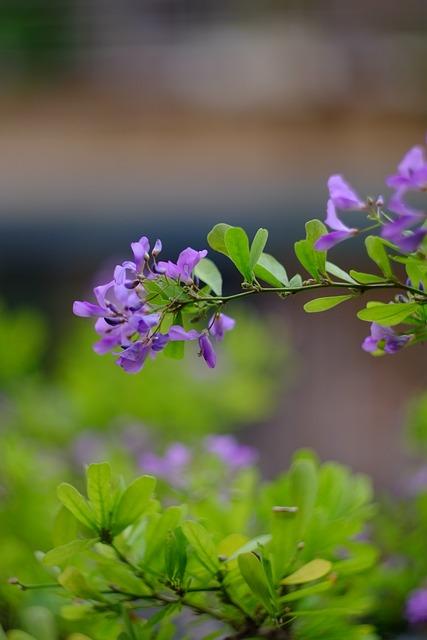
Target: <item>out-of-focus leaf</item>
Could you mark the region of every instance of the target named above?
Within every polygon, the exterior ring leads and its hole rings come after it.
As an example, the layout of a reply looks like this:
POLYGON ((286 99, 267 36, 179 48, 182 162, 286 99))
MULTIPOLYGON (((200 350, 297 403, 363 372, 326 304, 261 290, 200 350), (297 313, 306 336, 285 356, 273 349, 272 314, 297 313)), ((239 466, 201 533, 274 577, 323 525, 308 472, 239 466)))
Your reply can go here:
POLYGON ((268 233, 267 229, 259 228, 256 233, 252 242, 250 249, 250 266, 252 270, 258 262, 262 254, 268 239, 268 233))
POLYGON ((85 499, 75 487, 67 483, 63 483, 58 486, 57 493, 59 499, 62 503, 79 521, 87 527, 92 529, 96 528, 95 514, 85 499))
POLYGON ((147 508, 154 491, 156 480, 153 476, 145 475, 133 481, 126 489, 119 500, 114 513, 113 526, 113 530, 116 534, 121 531, 131 524, 137 521, 147 508))
POLYGON ((203 282, 208 285, 215 294, 219 296, 222 294, 222 276, 218 268, 215 263, 210 260, 204 257, 196 266, 194 270, 194 274, 203 282))
POLYGON ((332 562, 322 559, 314 559, 304 565, 281 581, 282 584, 291 585, 301 584, 317 580, 328 574, 332 568, 332 562))

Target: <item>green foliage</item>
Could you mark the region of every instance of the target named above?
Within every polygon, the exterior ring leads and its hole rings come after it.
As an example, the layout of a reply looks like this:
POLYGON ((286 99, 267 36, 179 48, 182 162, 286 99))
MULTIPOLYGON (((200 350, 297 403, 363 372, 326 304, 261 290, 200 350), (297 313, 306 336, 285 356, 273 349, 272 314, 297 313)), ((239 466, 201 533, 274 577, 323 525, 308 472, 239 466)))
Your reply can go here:
POLYGON ((194 272, 197 277, 210 287, 211 291, 212 291, 217 295, 222 295, 222 276, 220 272, 216 266, 210 259, 204 258, 196 266, 194 272))
POLYGON ((374 302, 370 302, 365 309, 358 312, 358 318, 365 321, 376 322, 384 326, 393 326, 399 324, 405 320, 417 310, 418 306, 416 303, 389 303, 389 304, 374 302))
POLYGON ((302 265, 314 279, 318 280, 326 275, 326 251, 317 251, 314 246, 316 241, 328 231, 323 223, 318 220, 311 220, 305 224, 306 232, 306 239, 295 242, 295 252, 298 259, 302 265))
POLYGON ((304 305, 304 310, 309 313, 313 313, 322 312, 330 309, 348 300, 353 296, 350 295, 343 295, 339 296, 331 296, 320 298, 315 299, 309 302, 304 305))
POLYGON ((270 484, 253 483, 251 490, 239 493, 238 503, 233 496, 245 480, 246 472, 237 475, 229 488, 228 506, 223 495, 209 493, 209 499, 163 507, 159 501, 150 499, 155 479, 145 476, 128 485, 113 478, 107 463, 91 464, 87 469, 87 498, 63 485, 57 490, 62 502, 76 522, 77 538, 51 550, 44 556, 44 565, 60 565, 61 571, 53 574, 63 592, 62 614, 67 621, 79 620, 79 629, 95 640, 114 640, 129 633, 129 610, 139 611, 141 616, 131 618, 132 638, 162 638, 166 628, 171 635, 185 610, 195 613, 200 621, 208 618, 221 622, 221 632, 233 637, 257 637, 262 628, 262 637, 320 639, 320 632, 363 638, 365 628, 356 620, 368 612, 371 600, 361 596, 347 576, 358 576, 369 570, 377 558, 372 546, 352 541, 372 513, 371 490, 365 477, 352 475, 345 467, 329 463, 321 466, 309 452, 300 452, 287 472, 270 484), (237 531, 233 518, 217 519, 218 509, 227 511, 228 507, 248 512, 237 531), (310 622, 314 617, 317 625, 312 628, 310 622), (343 549, 349 558, 342 560, 343 549), (357 547, 365 545, 363 553, 357 547), (106 630, 107 619, 111 626, 106 630))

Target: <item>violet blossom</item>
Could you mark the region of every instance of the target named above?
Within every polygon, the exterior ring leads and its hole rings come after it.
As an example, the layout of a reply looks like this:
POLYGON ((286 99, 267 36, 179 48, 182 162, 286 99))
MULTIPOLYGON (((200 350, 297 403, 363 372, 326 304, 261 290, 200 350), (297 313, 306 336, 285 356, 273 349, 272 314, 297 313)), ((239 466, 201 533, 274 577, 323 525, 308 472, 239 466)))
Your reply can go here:
POLYGON ((172 279, 188 284, 192 284, 192 275, 194 270, 197 265, 207 254, 207 250, 197 251, 189 247, 180 253, 177 262, 167 261, 168 262, 160 261, 157 265, 157 272, 163 274, 172 279))
POLYGON ((232 318, 223 313, 219 313, 212 317, 209 322, 209 332, 212 336, 218 340, 223 340, 225 333, 233 329, 235 326, 236 321, 232 318))
POLYGON ((235 321, 224 314, 218 314, 211 318, 208 328, 200 331, 194 330, 186 331, 181 325, 173 325, 168 332, 160 332, 161 323, 165 315, 157 303, 150 306, 149 298, 144 287, 144 283, 156 279, 170 278, 187 285, 193 283, 193 273, 196 266, 207 254, 207 250, 197 251, 189 247, 180 253, 177 262, 157 262, 156 259, 162 248, 161 240, 157 240, 151 252, 149 240, 143 235, 138 241, 131 244, 134 261, 126 261, 115 267, 113 279, 106 284, 95 287, 94 292, 96 303, 84 301, 75 301, 73 305, 74 314, 81 317, 96 317, 95 330, 100 336, 100 340, 92 347, 100 355, 119 347, 121 348, 116 363, 129 373, 137 373, 142 369, 148 357, 153 357, 165 348, 169 341, 198 341, 201 355, 210 369, 216 366, 216 354, 209 336, 221 341, 226 332, 234 327, 235 321))
POLYGON ((331 232, 320 237, 315 244, 315 248, 320 251, 324 251, 329 249, 341 242, 356 234, 358 230, 347 226, 340 220, 337 214, 337 208, 344 211, 355 210, 361 210, 366 208, 366 204, 357 194, 341 175, 336 174, 331 176, 328 181, 329 197, 327 205, 327 215, 324 223, 331 229, 331 232))
POLYGON ((256 450, 252 447, 248 445, 241 445, 232 435, 217 435, 211 436, 205 439, 205 444, 207 451, 217 456, 223 462, 232 469, 236 469, 249 466, 255 462, 258 456, 256 450))
POLYGON ((389 354, 393 354, 405 347, 411 338, 411 335, 397 334, 392 328, 382 326, 376 323, 371 323, 371 335, 364 340, 362 344, 362 349, 369 353, 382 352, 389 354))
POLYGON ((163 456, 159 456, 151 452, 147 452, 142 454, 139 459, 139 465, 144 472, 158 476, 176 485, 180 485, 184 484, 183 479, 183 474, 191 459, 191 452, 183 443, 175 442, 168 447, 163 456))
POLYGON ((427 233, 427 229, 423 226, 427 217, 426 213, 408 205, 404 198, 408 191, 427 192, 427 161, 424 150, 421 146, 415 146, 407 152, 398 166, 397 173, 388 177, 386 184, 396 190, 389 201, 389 209, 397 215, 396 219, 384 225, 381 235, 396 245, 406 253, 411 253, 417 250, 427 233))
POLYGON ((409 596, 406 603, 406 616, 411 625, 427 623, 427 588, 421 588, 412 592, 409 596))

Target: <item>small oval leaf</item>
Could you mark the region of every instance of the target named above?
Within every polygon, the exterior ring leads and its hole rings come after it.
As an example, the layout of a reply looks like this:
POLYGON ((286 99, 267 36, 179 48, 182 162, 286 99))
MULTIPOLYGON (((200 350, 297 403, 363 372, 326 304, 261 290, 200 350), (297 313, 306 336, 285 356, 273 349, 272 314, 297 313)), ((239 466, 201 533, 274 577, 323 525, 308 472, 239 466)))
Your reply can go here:
POLYGON ((282 584, 289 585, 303 584, 304 583, 313 581, 321 578, 328 574, 331 570, 332 566, 332 562, 322 559, 315 559, 304 565, 281 581, 282 584))
POLYGON ((338 296, 331 296, 319 298, 310 301, 303 306, 304 310, 308 313, 313 313, 322 312, 330 309, 352 298, 352 295, 342 295, 338 296))

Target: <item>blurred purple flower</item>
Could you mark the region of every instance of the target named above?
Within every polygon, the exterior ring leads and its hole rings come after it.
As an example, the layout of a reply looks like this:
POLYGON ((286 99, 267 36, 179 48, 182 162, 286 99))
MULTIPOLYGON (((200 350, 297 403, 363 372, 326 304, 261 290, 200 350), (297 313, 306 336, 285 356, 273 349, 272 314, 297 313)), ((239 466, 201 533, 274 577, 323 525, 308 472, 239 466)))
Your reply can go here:
POLYGON ((403 334, 401 335, 396 334, 392 328, 382 326, 376 323, 371 323, 371 335, 364 340, 361 347, 367 352, 372 353, 378 351, 382 351, 388 354, 393 354, 405 347, 412 336, 403 334))
POLYGON ((365 202, 361 200, 357 194, 344 179, 340 174, 333 174, 328 181, 328 186, 330 199, 335 207, 342 210, 358 210, 366 208, 365 202))
POLYGON ((202 356, 206 363, 209 368, 215 368, 216 364, 216 354, 212 344, 207 334, 203 333, 199 338, 200 355, 202 356))
POLYGON ((423 212, 408 206, 403 200, 404 190, 400 189, 391 198, 389 204, 389 209, 398 216, 395 220, 384 225, 382 231, 382 236, 386 239, 395 244, 405 252, 410 253, 416 250, 423 240, 427 233, 427 229, 419 228, 414 231, 411 228, 424 222, 426 216, 423 212))
POLYGON ((216 355, 212 345, 206 332, 207 331, 201 333, 195 330, 191 330, 187 331, 182 327, 178 325, 175 325, 169 328, 168 335, 170 341, 190 341, 199 340, 200 354, 202 356, 209 368, 214 368, 216 365, 216 355))
POLYGON ((192 274, 196 266, 207 254, 207 250, 197 251, 189 247, 180 253, 178 258, 177 263, 160 261, 157 265, 157 272, 163 274, 172 279, 177 280, 186 284, 191 284, 192 280, 192 274))
POLYGON ((423 190, 427 189, 427 162, 423 147, 417 145, 410 149, 405 155, 398 166, 397 173, 392 175, 386 180, 386 184, 391 187, 396 189, 413 190, 423 190))
POLYGON ((239 444, 237 440, 232 435, 218 435, 216 436, 209 436, 205 441, 205 446, 207 451, 214 454, 223 462, 233 469, 236 469, 249 466, 257 460, 258 455, 255 449, 248 445, 239 444))
POLYGON ((221 313, 212 317, 209 322, 209 331, 212 336, 218 340, 222 340, 226 332, 231 330, 235 327, 236 321, 232 318, 225 314, 221 313))
POLYGON ((406 616, 410 624, 414 625, 427 622, 427 588, 422 588, 414 591, 408 597, 406 604, 406 616))
POLYGON ((407 482, 407 488, 412 495, 416 495, 427 491, 427 466, 424 466, 419 469, 411 476, 407 482))
POLYGON ((327 205, 327 216, 325 220, 326 225, 333 231, 320 237, 315 244, 315 248, 320 251, 328 250, 337 244, 356 234, 358 230, 354 228, 349 228, 339 219, 336 211, 336 207, 332 199, 329 199, 327 205))
POLYGON ((180 485, 184 484, 184 480, 182 476, 187 466, 191 460, 191 452, 184 444, 176 442, 170 445, 162 457, 150 452, 142 454, 139 459, 139 465, 144 472, 152 474, 162 478, 176 485, 180 485))
POLYGON ((104 444, 102 440, 98 435, 88 432, 79 435, 72 444, 72 457, 78 465, 83 465, 91 463, 101 459, 105 455, 104 444))

